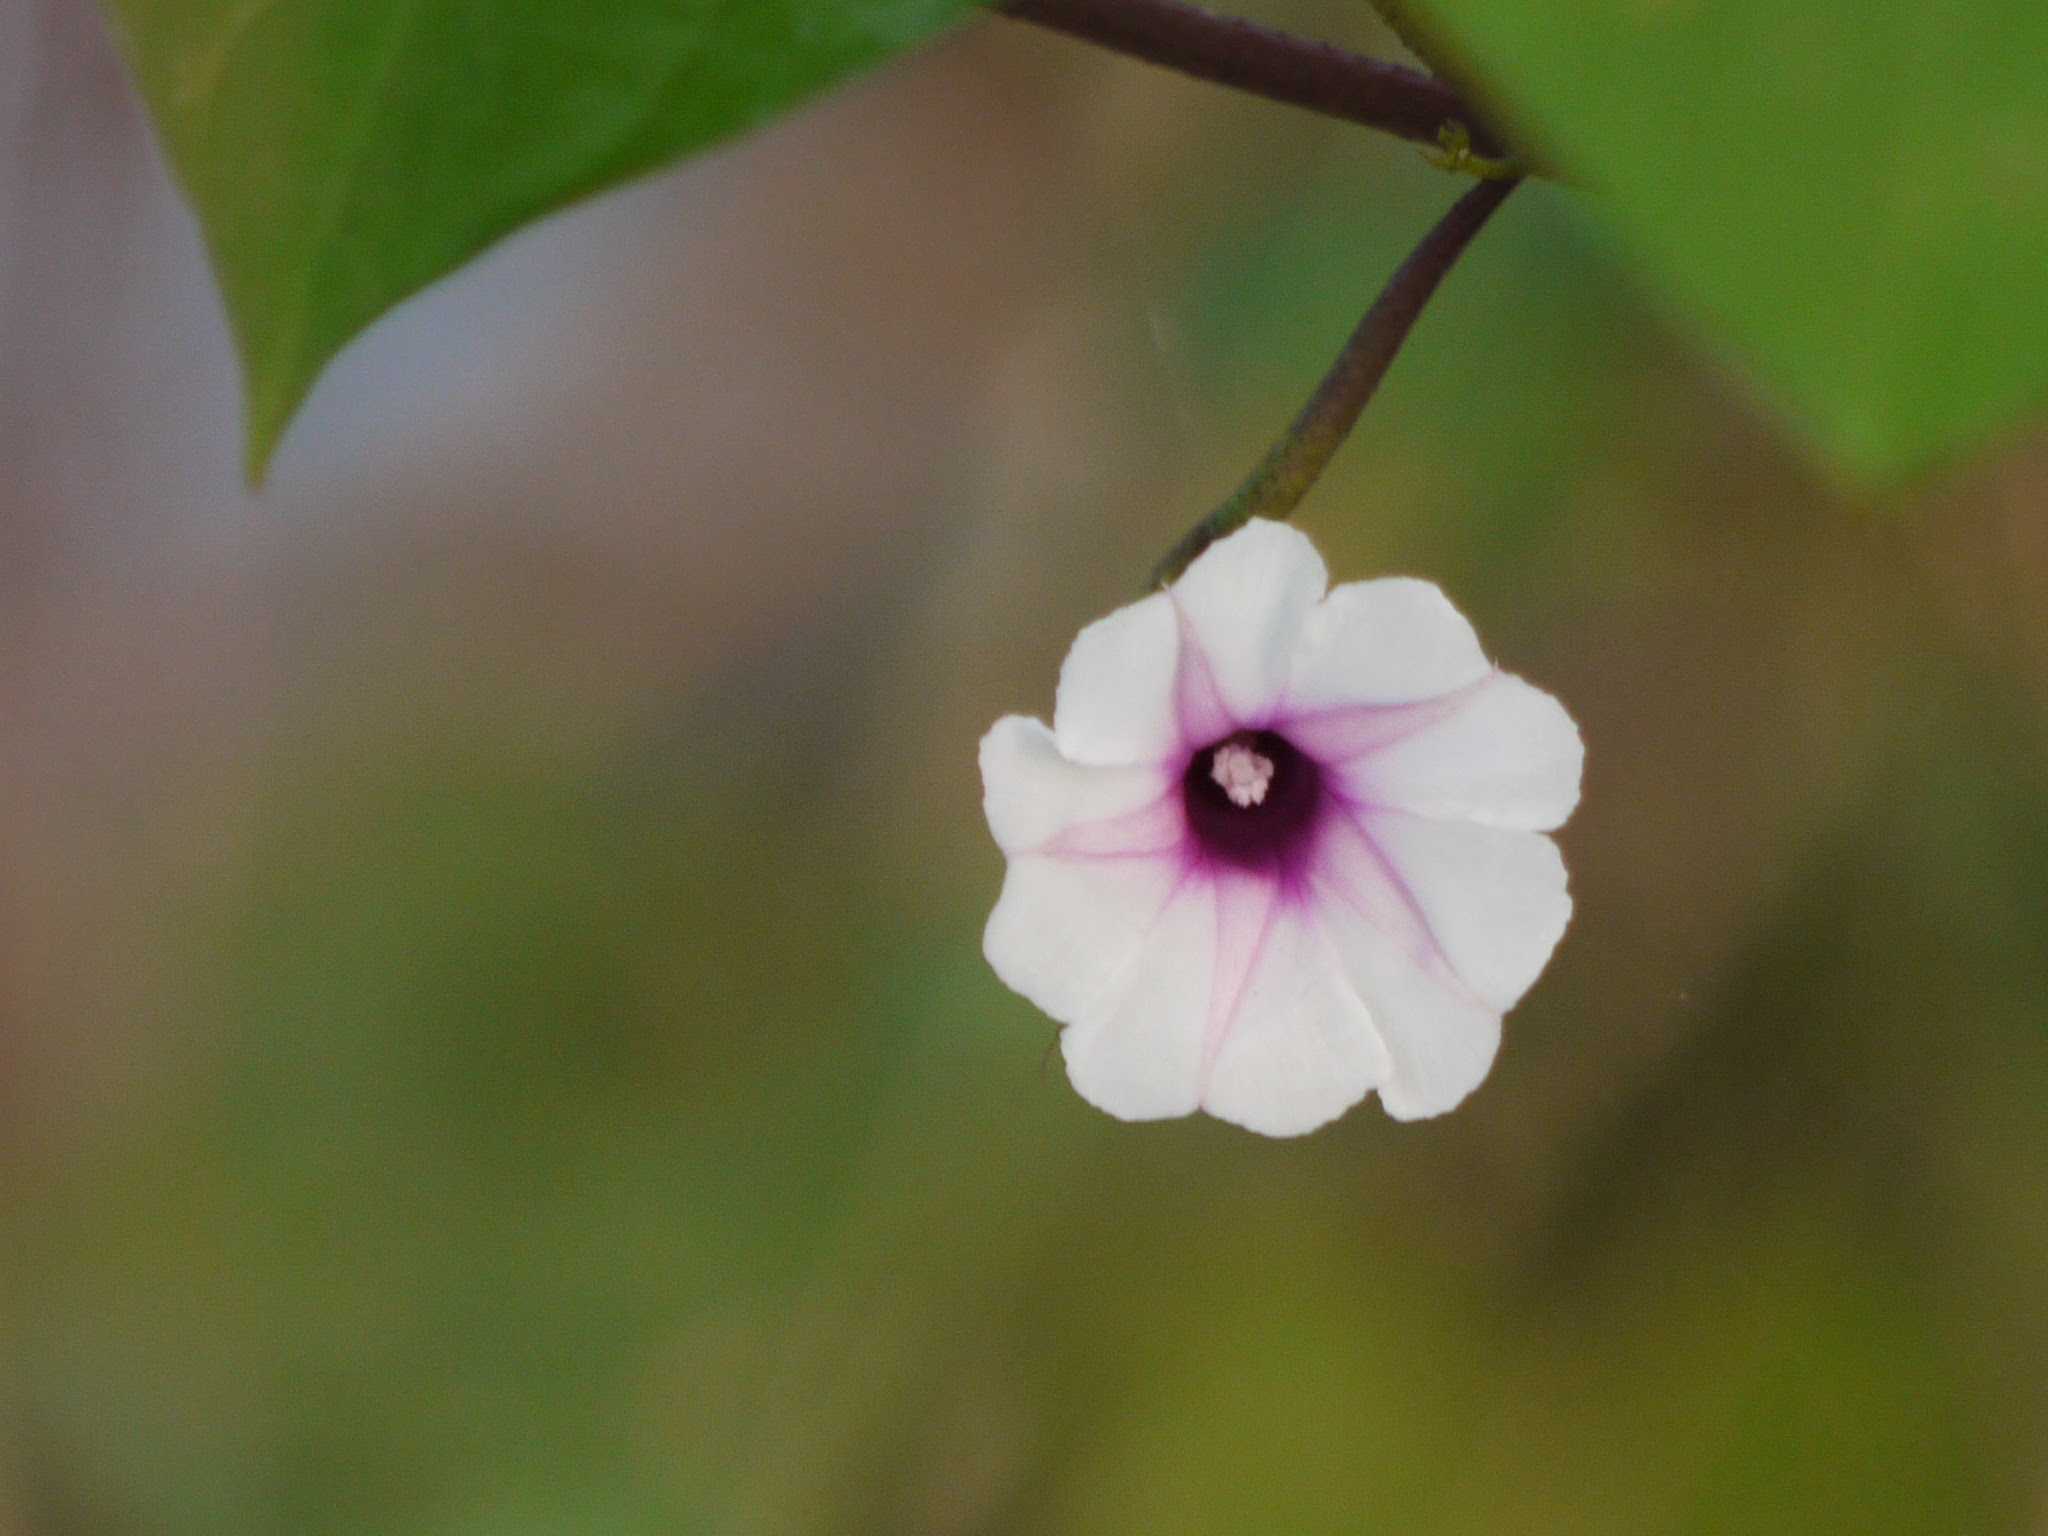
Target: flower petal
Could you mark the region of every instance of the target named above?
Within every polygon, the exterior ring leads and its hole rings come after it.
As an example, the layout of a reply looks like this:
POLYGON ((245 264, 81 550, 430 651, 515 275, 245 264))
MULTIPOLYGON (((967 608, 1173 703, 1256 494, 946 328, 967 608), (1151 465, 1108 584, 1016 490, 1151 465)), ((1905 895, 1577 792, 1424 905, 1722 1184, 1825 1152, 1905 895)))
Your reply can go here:
POLYGON ((1510 675, 1496 672, 1447 715, 1338 770, 1341 785, 1359 800, 1425 817, 1462 819, 1488 826, 1527 831, 1548 831, 1564 823, 1578 801, 1584 751, 1576 725, 1555 698, 1510 675))
POLYGON ((980 749, 980 766, 984 785, 984 808, 994 840, 1006 854, 1039 852, 1073 829, 1100 823, 1115 823, 1157 803, 1171 785, 1159 767, 1113 767, 1080 765, 1063 758, 1051 732, 1038 720, 1014 715, 999 720, 984 737, 980 749))
POLYGON ((1332 706, 1308 712, 1290 712, 1279 722, 1287 739, 1322 765, 1340 767, 1381 752, 1457 714, 1481 683, 1443 695, 1405 704, 1363 704, 1332 706))
POLYGON ((1068 1020, 1060 1042, 1072 1086, 1089 1103, 1124 1120, 1148 1120, 1187 1115, 1199 1106, 1205 1018, 1213 981, 1216 914, 1214 886, 1205 880, 1190 879, 1175 886, 1148 926, 1129 961, 1110 986, 1095 991, 1068 1020))
MULTIPOLYGON (((984 932, 983 951, 997 977, 1056 1021, 1069 1024, 1097 1015, 1128 988, 1128 974, 1182 877, 1178 859, 1167 857, 1082 860, 1024 854, 1011 856, 1002 891, 984 932)), ((1199 1018, 1189 1027, 1199 1036, 1199 1018)))
POLYGON ((1162 592, 1111 613, 1081 630, 1063 663, 1056 696, 1053 730, 1061 754, 1077 764, 1124 765, 1161 762, 1177 754, 1182 746, 1174 702, 1182 641, 1180 622, 1171 598, 1162 592))
POLYGON ((1359 704, 1403 704, 1433 698, 1479 682, 1491 670, 1471 626, 1433 583, 1411 578, 1387 578, 1338 586, 1310 615, 1303 625, 1286 690, 1288 711, 1310 711, 1359 704))
POLYGON ((1296 528, 1256 518, 1203 553, 1170 590, 1207 664, 1217 693, 1237 725, 1268 725, 1285 691, 1304 622, 1327 588, 1327 570, 1310 540, 1296 528))
POLYGON ((1572 908, 1562 859, 1554 842, 1540 834, 1491 828, 1463 822, 1428 820, 1389 810, 1368 815, 1365 831, 1393 868, 1449 966, 1479 1000, 1502 1012, 1514 1005, 1541 972, 1566 927, 1572 908))
POLYGON ((1357 819, 1348 815, 1333 820, 1323 838, 1311 884, 1315 917, 1363 998, 1392 1062, 1380 1089, 1383 1106, 1397 1118, 1416 1118, 1445 1112, 1482 1082, 1497 1051, 1501 1013, 1477 996, 1453 970, 1438 939, 1397 869, 1357 819))
POLYGON ((1280 900, 1237 998, 1202 1093, 1202 1107, 1211 1114, 1268 1136, 1303 1135, 1338 1116, 1387 1079, 1393 1067, 1389 1052, 1345 968, 1304 905, 1292 897, 1280 900))
POLYGON ((1346 905, 1332 902, 1317 909, 1325 931, 1362 996, 1391 1058, 1391 1069, 1378 1088, 1385 1111, 1396 1119, 1411 1120, 1441 1114, 1456 1106, 1484 1080, 1496 1056, 1501 1036, 1501 1016, 1455 981, 1424 963, 1346 905))

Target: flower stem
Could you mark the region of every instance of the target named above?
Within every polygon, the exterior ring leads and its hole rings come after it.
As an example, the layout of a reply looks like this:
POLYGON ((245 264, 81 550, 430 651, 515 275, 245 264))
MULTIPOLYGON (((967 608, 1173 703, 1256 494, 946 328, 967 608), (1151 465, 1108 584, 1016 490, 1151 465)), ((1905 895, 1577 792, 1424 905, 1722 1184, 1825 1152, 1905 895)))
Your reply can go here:
POLYGON ((1179 0, 1005 0, 998 12, 1196 77, 1377 129, 1430 146, 1442 143, 1447 131, 1463 131, 1475 154, 1486 159, 1507 158, 1511 150, 1452 87, 1423 72, 1236 18, 1220 16, 1179 0))
POLYGON ((1472 239, 1519 182, 1514 178, 1479 180, 1450 208, 1396 271, 1354 331, 1337 360, 1285 435, 1272 447, 1234 495, 1184 536, 1151 573, 1148 588, 1165 588, 1212 543, 1258 516, 1283 519, 1290 515, 1346 439, 1438 285, 1472 239))

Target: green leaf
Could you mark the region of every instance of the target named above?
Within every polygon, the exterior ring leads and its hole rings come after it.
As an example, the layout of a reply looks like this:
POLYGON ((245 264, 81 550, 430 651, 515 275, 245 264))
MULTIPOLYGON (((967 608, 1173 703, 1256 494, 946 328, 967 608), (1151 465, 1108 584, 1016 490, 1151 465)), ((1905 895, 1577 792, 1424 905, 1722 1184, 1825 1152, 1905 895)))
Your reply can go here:
POLYGON ((527 221, 752 125, 849 73, 927 39, 970 6, 972 0, 109 0, 130 61, 204 229, 242 357, 248 396, 248 459, 258 474, 316 376, 333 355, 383 312, 527 221))
POLYGON ((1877 482, 1923 468, 2006 425, 2048 393, 2048 7, 2036 0, 1663 0, 1429 0, 1445 36, 1545 154, 1584 182, 1646 271, 1735 355, 1742 370, 1850 476, 1877 482))

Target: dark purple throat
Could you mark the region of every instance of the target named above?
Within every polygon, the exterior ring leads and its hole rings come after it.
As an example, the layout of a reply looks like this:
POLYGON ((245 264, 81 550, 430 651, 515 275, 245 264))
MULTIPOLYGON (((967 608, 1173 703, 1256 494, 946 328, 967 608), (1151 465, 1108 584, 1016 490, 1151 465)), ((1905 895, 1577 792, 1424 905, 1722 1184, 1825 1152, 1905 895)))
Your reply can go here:
POLYGON ((1209 857, 1237 867, 1290 875, 1303 865, 1325 794, 1320 767, 1279 734, 1269 731, 1241 731, 1194 751, 1182 777, 1182 791, 1188 826, 1197 846, 1209 857))

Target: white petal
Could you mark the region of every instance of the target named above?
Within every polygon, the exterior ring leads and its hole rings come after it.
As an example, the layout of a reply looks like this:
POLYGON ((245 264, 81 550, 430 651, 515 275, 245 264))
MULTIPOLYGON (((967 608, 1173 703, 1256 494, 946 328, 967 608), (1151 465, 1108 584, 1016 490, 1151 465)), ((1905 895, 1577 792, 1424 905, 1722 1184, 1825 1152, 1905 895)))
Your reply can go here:
POLYGON ((1269 520, 1256 519, 1203 552, 1170 591, 1207 663, 1222 702, 1239 725, 1268 724, 1285 691, 1303 623, 1327 588, 1327 570, 1310 540, 1298 530, 1269 520))
POLYGON ((1469 694, 1455 712, 1365 756, 1339 773, 1346 790, 1367 803, 1400 809, 1422 817, 1466 819, 1486 826, 1545 832, 1562 824, 1577 804, 1584 753, 1577 727, 1555 699, 1512 675, 1497 673, 1469 694))
POLYGON ((1365 830, 1392 866, 1451 968, 1480 1000, 1503 1012, 1513 1005, 1539 975, 1565 928, 1572 910, 1562 858, 1553 842, 1540 834, 1483 827, 1469 823, 1426 820, 1396 812, 1380 811, 1369 814, 1365 830))
POLYGON ((1403 704, 1354 704, 1285 714, 1278 726, 1289 741, 1323 765, 1341 768, 1384 751, 1457 713, 1482 683, 1429 699, 1403 704))
POLYGON ((1198 1107, 1203 1056, 1204 1024, 1213 980, 1216 914, 1213 885, 1191 879, 1177 888, 1144 932, 1129 963, 1111 986, 1091 996, 1062 1033, 1061 1046, 1071 1083, 1084 1100, 1126 1121, 1186 1116, 1198 1107))
POLYGON ((984 808, 995 843, 1006 853, 1037 852, 1078 825, 1117 821, 1156 803, 1170 786, 1160 768, 1083 766, 1062 757, 1050 731, 1039 721, 1018 715, 999 719, 980 743, 980 766, 984 784, 984 808))
POLYGON ((1063 663, 1057 691, 1053 730, 1061 754, 1074 762, 1099 765, 1128 765, 1163 761, 1181 749, 1175 705, 1175 686, 1182 643, 1179 619, 1171 599, 1162 592, 1118 610, 1081 630, 1063 663))
POLYGON ((1383 1106, 1394 1119, 1411 1120, 1441 1114, 1456 1106, 1484 1080, 1496 1056, 1501 1036, 1501 1015, 1339 901, 1321 904, 1318 915, 1365 1001, 1391 1059, 1391 1070, 1378 1089, 1383 1106))
POLYGON ((1315 916, 1359 990, 1391 1058, 1391 1070, 1380 1091, 1384 1107, 1397 1118, 1416 1118, 1449 1110, 1483 1080, 1496 1053, 1500 1034, 1500 1011, 1484 1002, 1454 972, 1437 938, 1395 866, 1357 820, 1347 816, 1330 824, 1320 845, 1312 884, 1315 916))
POLYGON ((1055 1020, 1067 1024, 1099 1013, 1125 987, 1127 974, 1181 877, 1179 861, 1171 858, 1071 859, 1027 854, 1012 856, 1000 896, 984 931, 983 952, 1000 979, 1055 1020))
POLYGON ((1390 1056, 1340 959, 1302 905, 1290 897, 1277 906, 1229 1014, 1201 1100, 1207 1112, 1268 1136, 1303 1134, 1337 1117, 1386 1080, 1391 1070, 1390 1056))
POLYGON ((1387 578, 1338 586, 1309 616, 1303 626, 1286 693, 1290 712, 1358 704, 1398 704, 1433 698, 1479 682, 1491 670, 1471 626, 1433 583, 1410 578, 1387 578))

